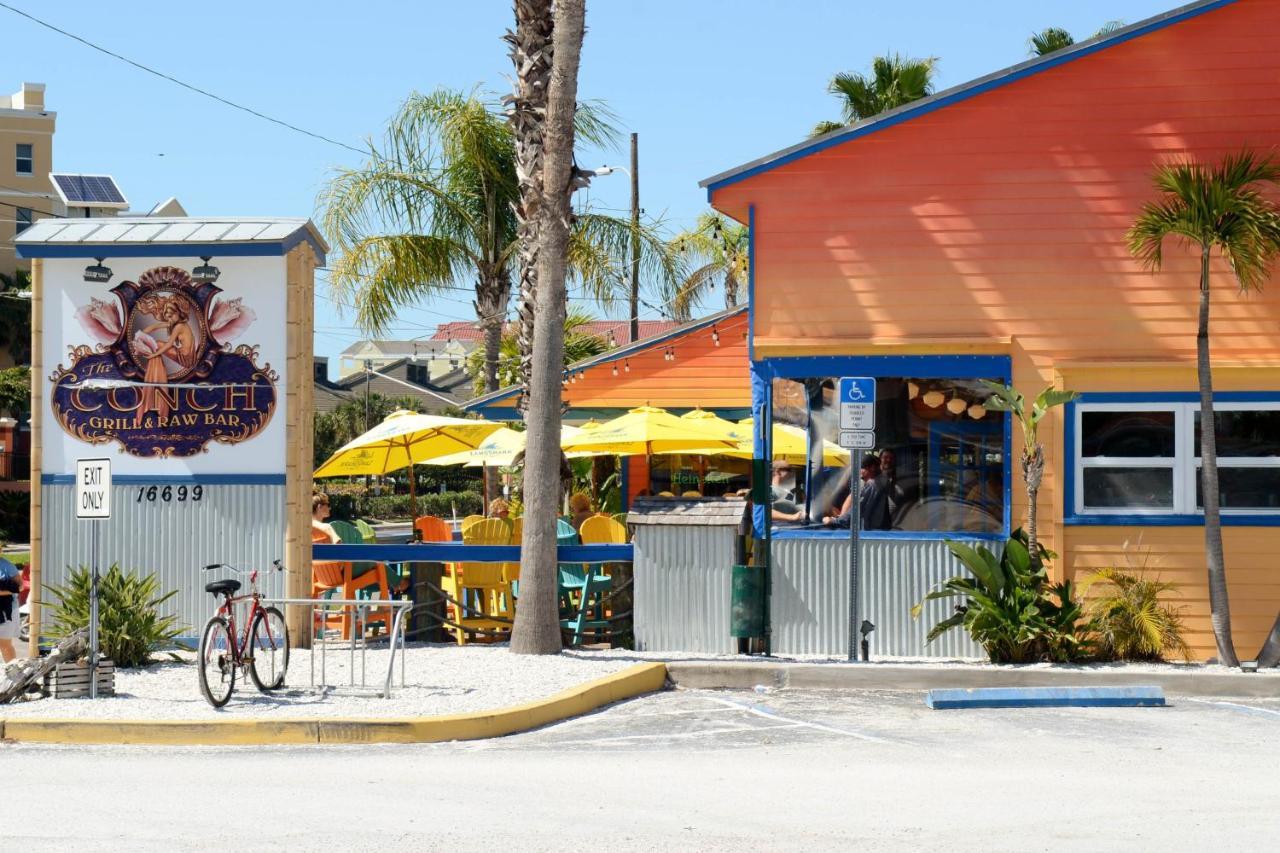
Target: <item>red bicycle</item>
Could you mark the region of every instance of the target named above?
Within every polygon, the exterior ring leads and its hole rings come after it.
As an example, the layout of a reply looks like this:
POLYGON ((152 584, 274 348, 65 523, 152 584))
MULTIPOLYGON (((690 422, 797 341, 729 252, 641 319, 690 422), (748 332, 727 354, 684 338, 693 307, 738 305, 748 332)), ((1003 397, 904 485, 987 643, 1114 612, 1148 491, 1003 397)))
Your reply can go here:
MULTIPOLYGON (((234 687, 237 671, 247 671, 258 690, 265 693, 283 686, 289 658, 289 637, 283 614, 276 607, 263 607, 257 586, 258 570, 245 571, 226 564, 217 563, 204 566, 205 571, 226 569, 249 577, 251 593, 240 596, 234 595, 241 587, 240 581, 233 579, 216 580, 205 584, 205 591, 223 599, 215 614, 205 625, 199 645, 199 685, 206 700, 215 708, 222 707, 228 702, 234 687), (250 601, 244 634, 239 635, 236 628, 235 603, 250 601)), ((284 570, 279 559, 272 564, 277 571, 284 570)))

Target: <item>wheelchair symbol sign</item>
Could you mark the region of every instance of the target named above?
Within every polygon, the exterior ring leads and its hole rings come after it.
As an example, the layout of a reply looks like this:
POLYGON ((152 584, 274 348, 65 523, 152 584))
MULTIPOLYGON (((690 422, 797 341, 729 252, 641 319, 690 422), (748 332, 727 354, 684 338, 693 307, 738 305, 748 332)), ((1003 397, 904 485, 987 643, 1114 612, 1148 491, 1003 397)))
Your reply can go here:
POLYGON ((857 430, 861 431, 874 429, 876 390, 876 380, 871 377, 844 377, 839 380, 838 393, 840 413, 840 429, 845 430, 857 430))

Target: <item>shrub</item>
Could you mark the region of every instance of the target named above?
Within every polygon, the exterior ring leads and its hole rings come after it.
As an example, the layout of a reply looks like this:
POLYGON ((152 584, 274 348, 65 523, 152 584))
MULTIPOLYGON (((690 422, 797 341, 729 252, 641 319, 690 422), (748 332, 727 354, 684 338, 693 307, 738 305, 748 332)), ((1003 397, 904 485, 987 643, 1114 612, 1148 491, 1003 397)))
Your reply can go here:
MULTIPOLYGON (((333 518, 350 520, 358 518, 385 520, 410 518, 410 500, 408 495, 395 495, 377 496, 364 494, 336 493, 326 490, 330 498, 330 510, 333 518)), ((446 492, 421 494, 417 498, 418 514, 450 518, 456 509, 457 517, 483 512, 482 496, 475 492, 446 492)))
MULTIPOLYGON (((1050 585, 1045 564, 1057 556, 1038 545, 1039 558, 1033 565, 1024 530, 1019 529, 1009 538, 999 559, 986 547, 947 541, 948 547, 973 577, 952 577, 925 596, 924 601, 956 597, 963 599, 951 616, 935 625, 928 634, 929 642, 951 628, 963 627, 986 652, 993 663, 1064 662, 1079 660, 1088 654, 1087 626, 1083 621, 1083 612, 1069 581, 1050 585)), ((918 619, 923 602, 912 609, 918 619)))
MULTIPOLYGON (((159 584, 155 574, 139 575, 123 571, 114 563, 99 579, 99 633, 101 650, 120 668, 136 667, 151 663, 151 653, 175 646, 174 640, 182 633, 175 616, 158 614, 158 607, 177 594, 175 590, 159 596, 159 584)), ((84 566, 73 570, 64 586, 48 586, 47 590, 60 600, 55 604, 48 604, 54 609, 49 633, 55 637, 63 637, 89 625, 91 572, 84 566)))
POLYGON ((1105 588, 1101 596, 1089 602, 1087 610, 1091 618, 1090 627, 1097 637, 1097 654, 1102 660, 1161 661, 1167 653, 1176 653, 1186 660, 1191 659, 1190 649, 1182 635, 1183 624, 1180 609, 1159 602, 1160 595, 1177 589, 1176 584, 1149 579, 1113 568, 1098 570, 1088 577, 1082 586, 1085 591, 1099 584, 1105 588))

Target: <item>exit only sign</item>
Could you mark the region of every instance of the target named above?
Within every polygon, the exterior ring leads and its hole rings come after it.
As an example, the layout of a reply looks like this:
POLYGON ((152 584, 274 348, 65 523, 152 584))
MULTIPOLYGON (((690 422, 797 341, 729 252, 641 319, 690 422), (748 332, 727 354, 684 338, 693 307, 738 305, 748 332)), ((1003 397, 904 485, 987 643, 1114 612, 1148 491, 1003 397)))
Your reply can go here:
POLYGON ((76 518, 81 519, 109 519, 111 515, 111 460, 106 458, 98 459, 82 459, 76 461, 76 487, 75 496, 76 518))

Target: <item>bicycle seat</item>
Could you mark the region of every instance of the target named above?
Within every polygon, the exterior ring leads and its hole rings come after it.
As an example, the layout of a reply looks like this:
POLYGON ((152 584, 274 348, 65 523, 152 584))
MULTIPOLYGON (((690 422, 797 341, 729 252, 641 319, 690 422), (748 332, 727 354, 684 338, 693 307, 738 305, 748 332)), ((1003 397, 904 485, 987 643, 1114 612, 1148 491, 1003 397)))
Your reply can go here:
POLYGON ((215 595, 224 594, 229 595, 240 589, 241 584, 238 580, 232 579, 223 579, 210 582, 205 585, 205 591, 215 595))

